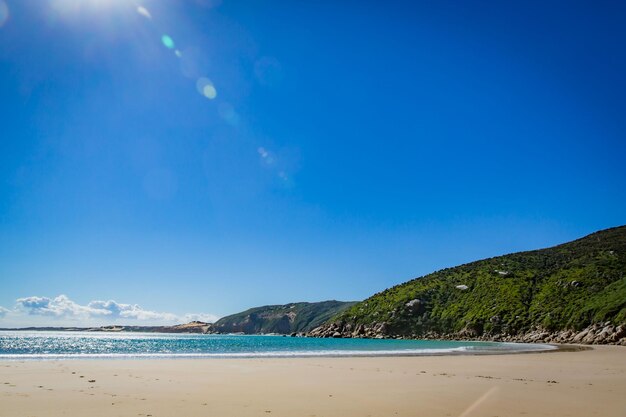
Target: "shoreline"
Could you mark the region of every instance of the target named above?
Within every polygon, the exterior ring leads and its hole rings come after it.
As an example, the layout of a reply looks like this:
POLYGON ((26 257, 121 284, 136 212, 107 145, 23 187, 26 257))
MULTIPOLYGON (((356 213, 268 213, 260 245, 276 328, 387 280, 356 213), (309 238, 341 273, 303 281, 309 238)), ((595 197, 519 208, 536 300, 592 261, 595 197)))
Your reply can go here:
POLYGON ((199 360, 194 359, 18 361, 0 361, 0 417, 121 416, 163 417, 184 415, 188 417, 215 415, 223 416, 348 417, 410 417, 423 414, 430 417, 527 416, 621 417, 626 409, 626 399, 622 394, 626 389, 626 348, 619 346, 576 346, 552 351, 563 353, 549 356, 539 352, 524 354, 428 356, 411 357, 267 358, 199 360))
POLYGON ((42 338, 35 336, 23 338, 16 336, 15 332, 4 339, 0 333, 0 343, 7 349, 0 349, 0 360, 108 360, 193 359, 314 358, 337 357, 388 357, 488 355, 527 353, 575 349, 570 346, 560 346, 544 343, 524 343, 473 341, 440 341, 424 340, 406 341, 353 339, 349 340, 342 339, 322 340, 311 338, 290 339, 289 343, 283 343, 281 336, 258 336, 266 339, 254 341, 248 336, 233 336, 213 341, 196 336, 187 344, 187 338, 179 336, 162 338, 158 336, 138 339, 134 335, 120 339, 120 348, 114 349, 109 346, 119 337, 100 335, 77 339, 70 333, 46 335, 42 338))
POLYGON ((549 344, 544 345, 552 348, 529 350, 489 351, 458 351, 436 352, 419 352, 387 351, 375 352, 371 351, 338 353, 338 352, 319 353, 295 352, 291 354, 270 352, 266 353, 218 353, 214 354, 202 353, 196 354, 188 353, 172 354, 168 353, 160 354, 87 354, 83 355, 77 354, 48 354, 0 355, 0 363, 4 361, 67 361, 78 360, 82 361, 97 360, 208 360, 231 360, 280 359, 342 358, 368 358, 421 357, 470 356, 487 356, 510 355, 544 353, 570 352, 594 349, 590 346, 566 345, 560 346, 549 344))

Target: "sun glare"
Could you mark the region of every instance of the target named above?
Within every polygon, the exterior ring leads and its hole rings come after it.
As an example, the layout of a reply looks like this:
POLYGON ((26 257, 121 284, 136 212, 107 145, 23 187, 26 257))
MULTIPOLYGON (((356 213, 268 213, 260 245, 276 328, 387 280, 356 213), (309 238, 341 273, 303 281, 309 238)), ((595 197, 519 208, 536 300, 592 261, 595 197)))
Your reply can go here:
POLYGON ((5 1, 1 0, 0 1, 0 27, 1 27, 6 23, 9 18, 9 10, 8 6, 5 1))
POLYGON ((130 12, 134 11, 137 7, 127 0, 50 0, 49 5, 51 13, 57 17, 68 18, 78 18, 84 13, 101 13, 107 11, 123 11, 124 7, 130 12))

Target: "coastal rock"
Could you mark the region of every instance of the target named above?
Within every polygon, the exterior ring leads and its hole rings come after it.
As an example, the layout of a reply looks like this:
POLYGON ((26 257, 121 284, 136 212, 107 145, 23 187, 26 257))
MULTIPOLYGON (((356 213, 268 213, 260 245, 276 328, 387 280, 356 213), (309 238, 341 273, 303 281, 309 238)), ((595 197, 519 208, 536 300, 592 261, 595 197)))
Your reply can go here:
POLYGON ((364 327, 362 324, 358 324, 355 328, 354 332, 352 334, 353 337, 358 337, 363 335, 364 333, 364 327))
POLYGON ((370 325, 360 324, 348 326, 348 323, 336 323, 324 324, 305 335, 310 337, 343 338, 361 338, 382 339, 386 338, 401 339, 459 340, 469 340, 534 343, 614 344, 626 346, 626 325, 615 326, 606 323, 598 324, 593 324, 580 331, 569 329, 552 332, 540 327, 525 332, 517 333, 507 331, 500 333, 487 333, 483 332, 481 325, 476 323, 469 323, 461 330, 455 333, 439 333, 432 331, 423 333, 397 334, 390 331, 390 325, 386 322, 377 322, 370 325))
POLYGON ((575 335, 575 336, 572 340, 572 342, 577 343, 582 343, 583 340, 587 335, 589 331, 589 329, 584 329, 584 330, 575 335))
POLYGON ((420 299, 413 299, 406 303, 405 302, 405 306, 410 313, 416 313, 420 312, 423 308, 423 301, 420 299))
POLYGON ((596 336, 594 342, 595 343, 602 343, 606 341, 611 338, 614 333, 614 327, 610 325, 608 325, 602 329, 596 336))
POLYGON ((462 339, 469 339, 476 338, 480 335, 479 331, 475 328, 468 326, 467 326, 461 330, 458 334, 462 339))
POLYGON ((596 340, 596 336, 595 329, 591 328, 593 329, 589 329, 586 336, 583 338, 581 342, 584 344, 591 344, 596 340))

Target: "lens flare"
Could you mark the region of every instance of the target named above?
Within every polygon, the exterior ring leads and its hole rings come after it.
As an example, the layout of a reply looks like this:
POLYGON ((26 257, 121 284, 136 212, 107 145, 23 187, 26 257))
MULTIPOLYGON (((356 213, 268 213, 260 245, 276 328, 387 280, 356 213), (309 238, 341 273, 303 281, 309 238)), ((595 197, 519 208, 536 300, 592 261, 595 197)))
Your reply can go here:
POLYGON ((173 49, 175 46, 175 44, 173 40, 170 36, 166 35, 163 35, 161 39, 163 45, 169 49, 173 49))
POLYGON ((261 161, 266 165, 269 166, 274 164, 276 160, 275 159, 274 155, 269 151, 263 147, 258 147, 257 151, 261 157, 261 161))
POLYGON ((217 94, 216 90, 213 85, 208 85, 204 87, 203 92, 206 97, 210 99, 212 99, 216 98, 217 94))
POLYGON ((4 25, 8 20, 10 15, 8 6, 4 0, 0 0, 0 28, 4 26, 4 25))
POLYGON ((150 13, 146 8, 142 6, 138 6, 137 9, 136 9, 139 14, 149 19, 152 19, 152 17, 150 13))
POLYGON ((493 394, 498 391, 499 388, 496 386, 490 389, 486 392, 472 404, 466 409, 464 411, 459 417, 467 417, 471 415, 475 409, 476 409, 489 397, 493 394))
POLYGON ((284 171, 279 171, 278 176, 282 182, 282 185, 287 188, 292 188, 294 187, 294 183, 287 173, 284 171))
POLYGON ((208 78, 202 77, 197 80, 196 85, 197 90, 200 94, 209 99, 215 99, 217 96, 217 92, 215 87, 211 81, 208 78))
POLYGON ((226 102, 221 102, 218 107, 218 113, 221 118, 226 122, 232 126, 238 126, 240 119, 239 114, 235 110, 232 105, 226 102))

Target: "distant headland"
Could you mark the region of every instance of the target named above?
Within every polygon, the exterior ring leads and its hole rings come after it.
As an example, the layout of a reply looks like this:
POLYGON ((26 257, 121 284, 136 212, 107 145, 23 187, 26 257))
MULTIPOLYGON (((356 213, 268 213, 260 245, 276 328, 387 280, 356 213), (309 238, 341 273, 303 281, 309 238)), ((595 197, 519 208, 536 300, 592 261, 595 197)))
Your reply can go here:
POLYGON ((324 301, 320 302, 302 302, 258 307, 224 317, 214 323, 195 321, 189 323, 167 326, 38 327, 5 330, 125 332, 278 334, 319 337, 484 340, 539 343, 626 344, 626 225, 600 231, 577 240, 550 248, 500 256, 441 270, 380 292, 361 302, 324 301))

